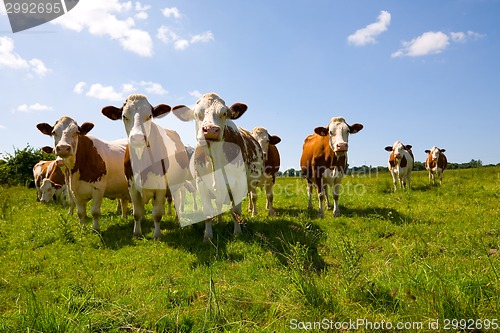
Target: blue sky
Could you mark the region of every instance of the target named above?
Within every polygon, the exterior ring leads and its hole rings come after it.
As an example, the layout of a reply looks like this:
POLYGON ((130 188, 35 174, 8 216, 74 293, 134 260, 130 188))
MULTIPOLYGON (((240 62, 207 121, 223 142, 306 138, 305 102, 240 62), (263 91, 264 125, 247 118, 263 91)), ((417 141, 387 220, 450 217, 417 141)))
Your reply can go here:
MULTIPOLYGON (((292 167, 298 168, 304 138, 318 126, 326 126, 333 116, 344 116, 348 123, 362 123, 365 127, 361 132, 350 136, 349 165, 386 165, 388 156, 384 148, 397 140, 413 145, 416 160, 425 161, 424 150, 436 146, 447 149, 448 161, 460 163, 479 158, 485 164, 500 162, 500 94, 500 27, 498 21, 500 0, 401 1, 268 0, 238 1, 231 0, 157 1, 82 0, 69 13, 41 26, 13 34, 4 8, 0 4, 0 111, 0 152, 12 153, 14 147, 53 145, 52 139, 40 133, 35 127, 38 122, 53 123, 63 115, 69 115, 81 123, 88 121, 96 124, 91 134, 111 141, 124 136, 123 124, 109 120, 100 114, 101 107, 108 105, 120 106, 130 93, 144 93, 153 105, 163 103, 192 105, 201 93, 216 92, 229 104, 242 101, 249 106, 247 113, 237 120, 237 124, 250 130, 256 126, 263 126, 283 140, 278 146, 282 157, 282 170, 292 167)), ((194 125, 180 122, 171 114, 158 121, 162 126, 177 130, 186 144, 194 145, 194 125)))

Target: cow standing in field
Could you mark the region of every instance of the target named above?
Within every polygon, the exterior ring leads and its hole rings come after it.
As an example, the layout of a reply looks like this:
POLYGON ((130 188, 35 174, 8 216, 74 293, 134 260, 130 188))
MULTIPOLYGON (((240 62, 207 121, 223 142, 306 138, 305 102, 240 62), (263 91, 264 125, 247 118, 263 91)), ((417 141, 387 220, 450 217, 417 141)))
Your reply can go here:
POLYGON ((426 160, 425 167, 428 171, 429 175, 429 182, 435 183, 435 177, 437 176, 439 180, 440 184, 442 184, 442 178, 444 170, 447 168, 447 159, 444 153, 447 150, 438 148, 435 146, 430 150, 424 150, 428 155, 426 160))
POLYGON ((56 121, 54 127, 46 123, 41 123, 36 126, 41 132, 54 138, 55 154, 62 159, 64 165, 67 169, 70 191, 75 202, 80 223, 84 223, 86 216, 86 206, 88 201, 92 200, 91 212, 94 230, 100 232, 99 219, 101 212, 100 207, 104 197, 120 200, 122 211, 122 217, 125 218, 129 197, 127 181, 125 175, 123 161, 127 142, 123 140, 108 142, 86 134, 95 126, 91 123, 86 122, 79 126, 76 121, 67 116, 65 116, 56 121))
POLYGON ((195 121, 195 127, 197 143, 194 154, 193 165, 196 184, 202 203, 203 215, 199 221, 205 220, 204 240, 208 240, 213 238, 212 225, 212 218, 216 216, 221 217, 223 204, 230 204, 232 208, 234 224, 234 234, 241 233, 240 221, 241 213, 241 202, 249 192, 253 207, 252 215, 256 214, 256 202, 257 198, 255 189, 259 186, 264 171, 262 148, 247 130, 237 127, 233 121, 239 118, 248 109, 244 103, 236 103, 228 108, 225 103, 216 93, 210 93, 202 96, 196 103, 193 109, 182 105, 174 107, 173 112, 180 119, 184 121, 195 121), (215 197, 216 209, 212 205, 212 197, 215 197))
POLYGON ((333 117, 327 127, 315 127, 314 134, 310 135, 304 140, 302 156, 300 162, 303 177, 307 178, 308 208, 312 210, 312 189, 313 183, 317 190, 319 205, 318 213, 320 217, 324 217, 323 204, 325 187, 325 183, 329 183, 332 188, 332 193, 334 200, 334 216, 340 216, 340 212, 338 201, 341 182, 347 168, 347 163, 348 141, 349 134, 355 134, 363 129, 363 125, 358 123, 352 125, 348 125, 343 117, 333 117))
POLYGON ((53 161, 46 161, 42 160, 40 161, 34 165, 33 170, 33 174, 34 180, 37 196, 37 201, 41 201, 42 193, 40 188, 41 188, 42 181, 48 176, 48 172, 51 166, 53 161))
POLYGON ((411 174, 413 167, 414 162, 414 158, 413 154, 411 150, 412 146, 403 144, 398 140, 391 146, 385 147, 385 150, 391 152, 388 162, 388 166, 393 180, 394 191, 398 190, 397 189, 397 183, 403 190, 406 186, 410 190, 411 180, 411 174))
POLYGON ((134 94, 128 97, 122 107, 107 106, 102 109, 102 113, 107 117, 113 120, 122 119, 128 139, 128 147, 124 163, 133 205, 134 217, 134 236, 142 236, 141 222, 144 216, 144 205, 152 200, 152 211, 155 228, 153 238, 158 239, 161 233, 160 223, 165 211, 166 196, 171 196, 177 208, 180 204, 180 192, 186 180, 189 162, 186 150, 177 132, 163 128, 154 122, 153 119, 164 115, 171 111, 170 105, 162 104, 153 107, 144 95, 134 94))
POLYGON ((43 179, 40 185, 40 191, 41 195, 40 200, 42 202, 47 203, 53 200, 58 200, 64 204, 66 203, 66 199, 67 189, 66 183, 65 176, 62 170, 58 165, 62 163, 62 159, 51 161, 47 169, 46 178, 43 179))
MULTIPOLYGON (((278 136, 270 135, 266 129, 262 127, 255 127, 252 131, 252 135, 257 140, 261 147, 263 152, 264 168, 264 173, 261 186, 263 185, 266 195, 266 208, 268 211, 269 216, 274 216, 273 199, 273 193, 276 175, 280 167, 280 157, 279 152, 276 146, 282 140, 278 136)), ((249 204, 253 203, 249 200, 249 204)), ((251 211, 252 206, 249 206, 251 211)))

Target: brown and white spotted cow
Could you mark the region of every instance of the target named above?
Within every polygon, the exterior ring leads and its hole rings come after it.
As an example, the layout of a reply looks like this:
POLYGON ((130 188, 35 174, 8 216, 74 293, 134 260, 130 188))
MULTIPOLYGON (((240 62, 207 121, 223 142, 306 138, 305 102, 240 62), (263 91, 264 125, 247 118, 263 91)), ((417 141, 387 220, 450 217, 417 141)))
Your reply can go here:
POLYGON ((334 216, 340 216, 340 210, 338 205, 338 201, 341 181, 347 169, 348 135, 357 133, 363 129, 363 125, 358 123, 352 125, 348 125, 343 117, 333 117, 327 127, 317 127, 314 131, 315 133, 306 137, 303 146, 303 150, 300 162, 302 174, 307 180, 308 204, 308 208, 312 210, 312 185, 314 184, 317 190, 319 202, 319 206, 318 213, 320 217, 324 217, 323 203, 325 187, 325 183, 331 184, 334 201, 334 216))
POLYGON ((426 160, 425 167, 429 173, 429 182, 435 183, 435 177, 437 176, 439 180, 440 184, 442 184, 442 178, 444 170, 447 168, 447 159, 444 153, 447 150, 438 148, 435 146, 430 150, 424 150, 428 155, 426 160))
POLYGON ((41 201, 42 193, 40 188, 43 180, 48 177, 48 172, 51 166, 54 161, 46 161, 42 160, 40 161, 34 165, 33 170, 33 174, 34 180, 37 196, 37 201, 41 201))
POLYGON ((107 106, 102 109, 102 113, 107 117, 113 120, 122 119, 128 139, 128 145, 125 160, 125 170, 129 185, 130 193, 133 205, 134 217, 134 236, 142 236, 141 222, 144 216, 144 205, 151 200, 153 205, 153 218, 155 226, 154 239, 160 238, 160 223, 165 211, 165 203, 167 194, 173 198, 175 207, 181 207, 180 193, 184 186, 188 172, 189 160, 184 146, 177 132, 163 128, 154 122, 153 119, 164 115, 171 111, 170 106, 163 104, 153 107, 144 95, 134 94, 128 97, 122 107, 107 106))
MULTIPOLYGON (((279 152, 276 146, 281 140, 281 138, 275 135, 270 135, 266 129, 262 127, 255 127, 252 132, 253 137, 259 142, 263 152, 264 166, 264 174, 261 185, 263 186, 266 194, 266 208, 268 211, 269 216, 274 216, 273 197, 273 193, 276 175, 280 167, 280 157, 279 152)), ((250 200, 249 204, 253 203, 250 200)), ((250 204, 250 209, 252 209, 250 204)))
POLYGON ((394 191, 398 190, 397 189, 397 183, 402 189, 406 188, 410 189, 411 185, 411 174, 413 167, 414 162, 414 158, 413 154, 411 150, 412 146, 403 144, 398 140, 391 146, 385 147, 385 150, 391 152, 388 162, 388 166, 393 180, 394 191))
POLYGON ((40 186, 40 191, 41 195, 40 200, 42 202, 47 203, 53 200, 58 200, 65 205, 66 201, 66 193, 67 195, 66 187, 67 189, 66 183, 65 176, 62 170, 59 166, 62 162, 61 158, 56 160, 52 161, 48 168, 46 178, 43 179, 40 186))
POLYGON ((204 240, 213 239, 212 218, 218 216, 220 221, 224 203, 230 205, 233 213, 234 227, 234 234, 241 233, 240 221, 241 213, 241 202, 250 192, 250 199, 253 203, 252 215, 256 214, 256 202, 257 198, 255 189, 259 186, 263 173, 263 157, 262 150, 258 142, 254 139, 249 131, 236 126, 233 120, 238 119, 247 109, 247 105, 240 103, 236 103, 229 107, 216 93, 210 93, 202 96, 196 103, 193 109, 182 105, 174 107, 173 112, 178 118, 184 121, 195 121, 195 127, 197 143, 193 160, 193 172, 202 203, 203 214, 197 222, 205 220, 204 240), (216 209, 212 205, 212 197, 215 197, 216 209))
POLYGON ((41 132, 54 138, 55 154, 62 159, 68 173, 69 187, 76 205, 80 223, 84 223, 86 216, 86 206, 88 201, 92 200, 91 214, 93 218, 93 229, 100 232, 99 219, 101 212, 100 208, 103 198, 119 199, 122 209, 122 217, 126 218, 126 211, 129 199, 128 184, 125 176, 123 159, 125 155, 126 140, 108 142, 86 134, 95 126, 91 123, 86 122, 79 126, 76 121, 67 116, 63 116, 52 126, 46 123, 41 123, 36 126, 41 132))

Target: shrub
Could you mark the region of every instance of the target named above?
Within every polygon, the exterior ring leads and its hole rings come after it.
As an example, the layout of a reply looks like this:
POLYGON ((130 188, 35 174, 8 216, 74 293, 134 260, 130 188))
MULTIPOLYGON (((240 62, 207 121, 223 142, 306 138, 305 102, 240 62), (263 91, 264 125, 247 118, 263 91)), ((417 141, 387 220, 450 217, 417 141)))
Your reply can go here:
POLYGON ((53 154, 47 154, 40 149, 36 149, 28 145, 25 149, 20 149, 14 148, 14 154, 3 154, 0 163, 0 184, 11 185, 19 185, 28 186, 33 185, 33 166, 41 160, 54 160, 55 158, 53 154))

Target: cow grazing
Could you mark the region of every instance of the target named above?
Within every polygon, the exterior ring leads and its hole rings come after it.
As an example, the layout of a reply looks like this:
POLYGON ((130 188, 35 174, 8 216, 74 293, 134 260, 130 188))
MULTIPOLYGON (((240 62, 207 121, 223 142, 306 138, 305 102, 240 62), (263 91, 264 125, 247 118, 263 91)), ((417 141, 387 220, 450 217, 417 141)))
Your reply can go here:
POLYGON ((53 164, 51 163, 55 161, 44 161, 42 160, 40 161, 34 165, 33 170, 33 174, 34 180, 37 196, 37 201, 41 201, 42 193, 40 188, 43 180, 48 177, 48 173, 49 167, 53 164))
POLYGON ((444 170, 447 168, 447 159, 444 153, 447 150, 438 148, 435 146, 430 150, 424 150, 428 155, 426 160, 425 167, 429 173, 429 182, 435 183, 435 176, 437 176, 439 180, 440 184, 442 184, 442 178, 444 170))
MULTIPOLYGON (((266 129, 262 127, 255 127, 252 131, 253 137, 257 140, 261 147, 263 152, 264 168, 264 173, 262 181, 266 195, 266 208, 268 211, 269 216, 274 216, 273 199, 273 191, 276 175, 279 170, 280 164, 280 157, 279 152, 276 146, 282 140, 278 136, 270 135, 266 129)), ((250 200, 249 203, 253 203, 250 200)))
POLYGON ((385 150, 391 152, 388 162, 388 166, 393 180, 394 191, 398 190, 397 189, 397 183, 403 190, 406 186, 409 190, 411 183, 411 173, 413 168, 414 158, 413 154, 411 150, 412 146, 410 145, 403 145, 400 141, 396 141, 392 146, 385 147, 385 150))
POLYGON ((334 216, 340 216, 340 210, 338 204, 339 193, 342 178, 346 171, 347 167, 348 138, 350 134, 355 134, 363 129, 363 125, 358 123, 352 125, 348 125, 343 117, 333 117, 327 127, 317 127, 314 131, 315 133, 306 137, 304 141, 302 154, 300 162, 302 174, 307 180, 308 204, 308 208, 312 210, 312 185, 316 186, 319 202, 319 206, 318 213, 320 217, 324 217, 323 207, 323 203, 325 187, 325 183, 329 183, 332 188, 332 193, 334 200, 334 216))
POLYGON ((62 159, 64 165, 67 169, 70 191, 75 202, 80 223, 84 223, 86 216, 86 206, 88 201, 92 200, 91 212, 94 230, 100 231, 99 220, 101 213, 100 207, 104 197, 120 200, 122 211, 122 217, 126 218, 126 212, 129 196, 123 161, 127 142, 123 140, 108 142, 86 134, 95 126, 91 123, 86 122, 79 126, 76 121, 67 116, 63 116, 52 126, 46 123, 41 123, 36 126, 41 132, 54 138, 55 154, 62 159))
POLYGON ((184 146, 177 132, 163 128, 154 122, 153 119, 164 115, 171 111, 170 105, 162 104, 153 107, 144 95, 134 94, 128 97, 122 107, 107 106, 102 109, 102 113, 107 117, 113 120, 122 119, 128 139, 128 146, 125 161, 125 169, 133 205, 134 217, 134 236, 142 236, 141 222, 144 216, 144 205, 152 200, 152 211, 155 228, 154 233, 155 240, 161 236, 160 223, 165 211, 166 196, 171 196, 176 206, 181 205, 180 192, 184 185, 188 173, 189 159, 184 146))
POLYGON ((234 227, 234 234, 241 233, 240 221, 241 213, 241 202, 250 192, 250 199, 253 205, 252 215, 256 214, 256 202, 257 198, 255 189, 259 186, 263 173, 263 157, 262 150, 259 144, 246 129, 237 127, 233 121, 241 116, 247 109, 247 105, 240 103, 236 103, 229 107, 225 103, 216 93, 210 93, 202 96, 196 103, 193 109, 182 105, 174 107, 173 112, 180 119, 184 121, 195 120, 195 127, 197 143, 195 150, 193 163, 195 182, 201 199, 203 214, 199 221, 205 220, 204 240, 208 240, 213 238, 212 225, 212 218, 218 215, 220 221, 221 217, 223 204, 230 204, 233 213, 234 227), (212 204, 212 197, 215 197, 217 211, 212 204))

